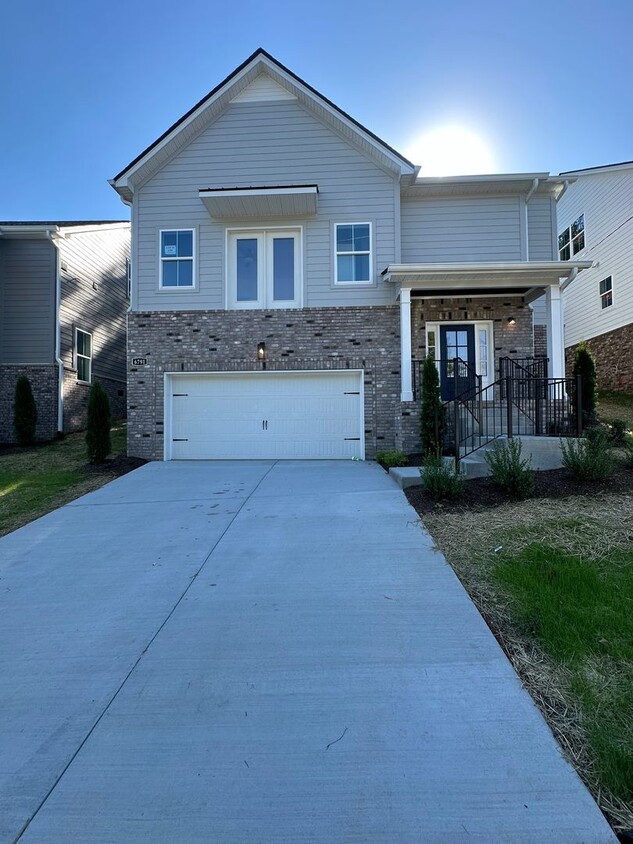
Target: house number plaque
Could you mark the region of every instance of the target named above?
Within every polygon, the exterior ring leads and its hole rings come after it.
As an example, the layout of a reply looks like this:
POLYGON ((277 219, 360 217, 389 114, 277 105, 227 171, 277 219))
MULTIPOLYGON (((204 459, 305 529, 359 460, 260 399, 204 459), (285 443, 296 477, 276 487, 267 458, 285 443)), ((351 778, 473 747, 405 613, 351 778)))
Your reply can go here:
POLYGON ((147 365, 147 358, 133 358, 132 363, 133 366, 140 366, 147 365))

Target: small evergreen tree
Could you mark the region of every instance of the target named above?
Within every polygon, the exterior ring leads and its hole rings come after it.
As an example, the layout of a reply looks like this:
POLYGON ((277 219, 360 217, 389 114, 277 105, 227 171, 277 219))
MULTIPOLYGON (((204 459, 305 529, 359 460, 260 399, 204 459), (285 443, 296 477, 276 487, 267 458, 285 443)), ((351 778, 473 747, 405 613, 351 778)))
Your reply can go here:
MULTIPOLYGON (((573 370, 574 380, 579 374, 581 381, 581 401, 583 425, 591 424, 595 422, 597 398, 596 385, 596 375, 594 359, 585 342, 581 341, 576 349, 573 370)), ((576 402, 575 387, 574 382, 574 407, 576 402)))
POLYGON ((111 449, 110 429, 111 421, 110 404, 107 394, 97 379, 90 389, 88 401, 88 414, 86 436, 86 442, 89 461, 94 464, 104 462, 111 449))
POLYGON ((420 430, 423 453, 425 457, 436 457, 441 455, 444 424, 438 370, 433 356, 429 355, 423 362, 421 376, 421 407, 420 430))
POLYGON ((34 443, 37 419, 37 410, 31 387, 30 381, 26 375, 20 375, 17 379, 15 388, 14 403, 14 426, 17 442, 21 445, 30 445, 34 443))

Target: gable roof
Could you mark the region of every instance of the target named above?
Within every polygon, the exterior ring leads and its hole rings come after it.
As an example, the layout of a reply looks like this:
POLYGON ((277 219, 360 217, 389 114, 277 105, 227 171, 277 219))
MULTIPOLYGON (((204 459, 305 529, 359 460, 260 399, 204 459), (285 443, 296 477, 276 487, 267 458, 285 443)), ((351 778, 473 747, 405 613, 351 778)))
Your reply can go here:
POLYGON ((147 166, 166 146, 178 148, 178 138, 185 135, 183 147, 205 123, 213 119, 212 106, 217 103, 221 106, 216 113, 224 109, 231 98, 230 94, 236 96, 262 72, 268 73, 285 88, 293 91, 306 103, 318 107, 350 140, 354 140, 371 155, 377 156, 404 175, 414 175, 418 169, 413 163, 307 83, 262 48, 259 48, 228 76, 170 127, 155 141, 138 155, 109 182, 125 200, 131 198, 132 193, 127 182, 128 178, 142 169, 150 170, 147 166), (195 124, 191 132, 185 131, 195 124))

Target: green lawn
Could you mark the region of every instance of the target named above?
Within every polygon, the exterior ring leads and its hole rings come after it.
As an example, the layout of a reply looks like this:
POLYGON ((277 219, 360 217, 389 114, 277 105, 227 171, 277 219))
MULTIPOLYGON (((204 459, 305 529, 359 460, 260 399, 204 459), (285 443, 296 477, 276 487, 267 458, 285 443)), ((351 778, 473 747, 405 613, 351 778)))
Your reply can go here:
MULTIPOLYGON (((114 476, 106 464, 98 471, 86 471, 87 459, 84 433, 69 434, 62 440, 6 453, 0 452, 0 535, 5 534, 38 517, 102 485, 114 476)), ((123 424, 112 430, 112 456, 126 454, 126 430, 123 424)))
POLYGON ((622 419, 627 423, 629 431, 633 431, 633 395, 624 393, 599 391, 597 412, 600 420, 609 423, 616 419, 622 419))

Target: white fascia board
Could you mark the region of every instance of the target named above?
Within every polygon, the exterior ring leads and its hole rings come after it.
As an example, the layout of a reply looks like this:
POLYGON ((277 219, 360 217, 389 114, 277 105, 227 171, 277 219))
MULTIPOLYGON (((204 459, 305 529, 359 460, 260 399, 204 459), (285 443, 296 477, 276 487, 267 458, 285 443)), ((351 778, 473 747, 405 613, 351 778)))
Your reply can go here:
POLYGON ((514 173, 453 176, 418 177, 415 184, 467 184, 490 183, 513 181, 528 181, 532 182, 534 179, 545 180, 550 177, 549 172, 539 172, 535 173, 514 173))
POLYGON ((389 265, 382 274, 385 281, 399 280, 403 286, 418 283, 410 279, 411 275, 418 277, 443 275, 451 277, 455 281, 459 281, 459 276, 481 276, 502 275, 507 278, 516 275, 538 277, 542 284, 549 276, 551 284, 558 283, 558 279, 567 277, 593 265, 591 261, 570 261, 566 262, 507 262, 479 263, 411 264, 389 265))
POLYGON ((55 236, 61 237, 65 236, 61 232, 60 227, 55 225, 27 225, 25 226, 10 226, 0 227, 0 237, 4 237, 35 238, 50 239, 55 236))

